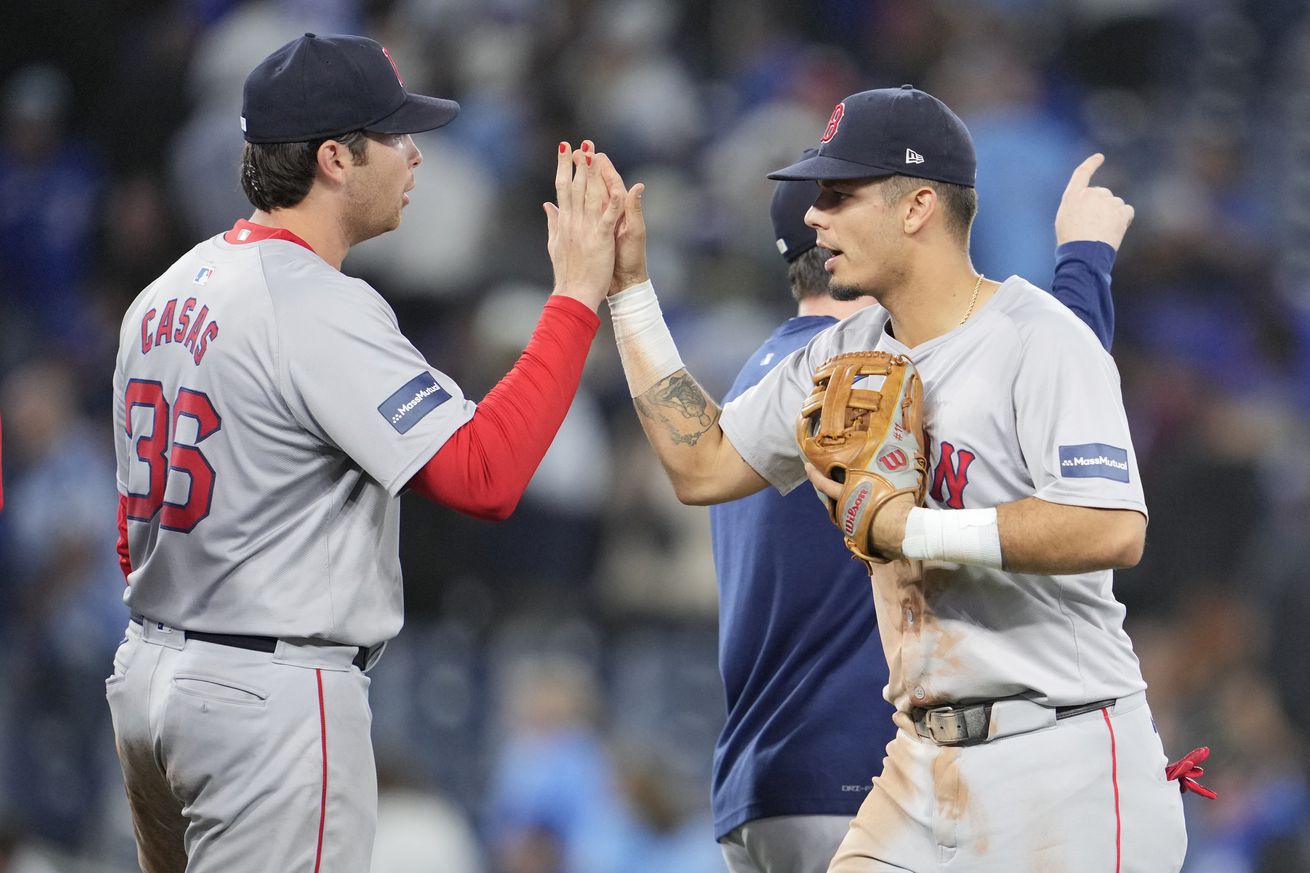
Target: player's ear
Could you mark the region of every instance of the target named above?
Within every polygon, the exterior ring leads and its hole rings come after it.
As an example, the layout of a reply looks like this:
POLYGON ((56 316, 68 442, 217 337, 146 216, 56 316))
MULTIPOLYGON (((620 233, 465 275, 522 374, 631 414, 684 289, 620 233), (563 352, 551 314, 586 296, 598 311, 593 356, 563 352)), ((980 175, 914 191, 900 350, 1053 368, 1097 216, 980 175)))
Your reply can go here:
POLYGON ((898 207, 901 211, 904 232, 908 235, 916 233, 927 224, 932 217, 939 209, 941 204, 936 190, 929 185, 923 185, 907 193, 899 202, 898 207))
POLYGON ((341 181, 346 171, 346 167, 354 163, 348 146, 336 140, 330 139, 321 143, 316 152, 317 177, 335 182, 341 181))

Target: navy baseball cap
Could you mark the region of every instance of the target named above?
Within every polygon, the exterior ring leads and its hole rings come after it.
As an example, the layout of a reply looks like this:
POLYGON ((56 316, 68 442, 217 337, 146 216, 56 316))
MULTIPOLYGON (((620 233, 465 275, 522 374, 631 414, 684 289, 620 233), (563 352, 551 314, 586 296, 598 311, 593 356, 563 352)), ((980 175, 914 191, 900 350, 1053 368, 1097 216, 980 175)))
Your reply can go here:
POLYGON ((243 91, 242 128, 246 141, 254 143, 305 142, 359 130, 392 134, 415 133, 439 128, 457 117, 460 107, 455 101, 408 93, 387 50, 371 39, 350 35, 318 35, 307 33, 271 53, 247 77, 243 91))
MULTIPOLYGON (((817 235, 815 229, 806 225, 804 219, 809 208, 820 194, 820 188, 811 180, 779 181, 774 191, 770 206, 770 216, 778 249, 784 260, 790 263, 817 245, 817 235)), ((804 158, 814 157, 818 153, 818 149, 810 148, 803 152, 804 158)))
POLYGON ((828 180, 869 178, 903 175, 974 187, 976 174, 976 158, 971 136, 962 121, 942 101, 908 84, 897 88, 868 90, 849 96, 835 107, 820 142, 817 154, 767 175, 773 180, 828 180))

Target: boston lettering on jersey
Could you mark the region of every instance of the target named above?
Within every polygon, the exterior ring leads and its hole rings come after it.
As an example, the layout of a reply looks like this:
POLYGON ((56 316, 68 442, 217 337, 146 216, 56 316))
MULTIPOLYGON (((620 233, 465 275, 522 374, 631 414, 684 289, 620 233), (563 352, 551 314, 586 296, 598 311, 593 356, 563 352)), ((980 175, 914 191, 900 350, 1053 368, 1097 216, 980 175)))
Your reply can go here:
POLYGON ((957 450, 949 441, 941 441, 939 461, 934 471, 930 494, 933 499, 953 509, 964 509, 964 492, 968 484, 968 469, 976 457, 975 453, 963 448, 957 450), (948 496, 943 499, 944 492, 948 496))
POLYGON ((404 434, 416 425, 427 414, 450 399, 451 395, 437 384, 435 378, 429 373, 424 372, 413 378, 384 401, 377 407, 378 411, 398 433, 404 434))
POLYGON ((209 343, 217 338, 219 331, 217 320, 210 317, 209 307, 194 297, 188 297, 178 306, 179 297, 170 299, 157 309, 152 307, 144 315, 141 322, 141 351, 143 355, 158 347, 169 344, 181 344, 191 353, 194 365, 199 365, 207 350, 209 343))

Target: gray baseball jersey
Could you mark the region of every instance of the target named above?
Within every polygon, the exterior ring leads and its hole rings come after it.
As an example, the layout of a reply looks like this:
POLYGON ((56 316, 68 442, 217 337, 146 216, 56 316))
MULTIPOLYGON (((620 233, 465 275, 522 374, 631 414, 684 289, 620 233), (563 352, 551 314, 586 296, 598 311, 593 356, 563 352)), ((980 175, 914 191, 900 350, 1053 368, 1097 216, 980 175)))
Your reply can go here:
POLYGON ((475 410, 451 378, 432 368, 400 331, 393 310, 367 283, 343 275, 295 240, 272 238, 241 221, 233 231, 202 242, 141 293, 123 320, 114 381, 118 487, 126 497, 132 569, 125 598, 133 612, 177 628, 284 638, 318 638, 354 645, 373 645, 395 636, 403 622, 396 497, 413 475, 475 410))
MULTIPOLYGON (((816 337, 723 411, 722 428, 734 447, 753 468, 784 493, 806 480, 795 436, 796 418, 816 367, 835 354, 874 348, 910 356, 922 376, 930 469, 929 507, 985 508, 1032 496, 1060 504, 1146 511, 1114 363, 1086 325, 1050 295, 1013 276, 971 320, 949 332, 909 350, 887 332, 888 312, 877 306, 860 311, 816 337)), ((1124 609, 1113 596, 1111 571, 1059 576, 1019 574, 942 562, 897 562, 874 569, 874 600, 890 670, 888 698, 899 709, 1021 695, 1039 703, 1058 707, 1127 696, 1146 687, 1130 641, 1122 627, 1124 609)))

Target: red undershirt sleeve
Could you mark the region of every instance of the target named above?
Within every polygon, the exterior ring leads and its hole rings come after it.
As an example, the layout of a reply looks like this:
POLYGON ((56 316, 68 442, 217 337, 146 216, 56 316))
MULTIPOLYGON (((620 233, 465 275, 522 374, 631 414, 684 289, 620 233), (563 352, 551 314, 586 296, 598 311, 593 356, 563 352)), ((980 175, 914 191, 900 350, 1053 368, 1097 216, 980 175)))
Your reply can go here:
POLYGON ((514 366, 478 405, 471 420, 455 432, 407 484, 410 488, 429 499, 472 516, 488 520, 503 520, 512 513, 563 421, 575 395, 589 348, 599 326, 599 316, 582 302, 556 295, 549 297, 532 338, 514 366))
POLYGON ((127 533, 126 496, 119 494, 117 513, 117 521, 118 537, 116 546, 120 567, 126 580, 132 569, 130 561, 130 556, 127 533))

